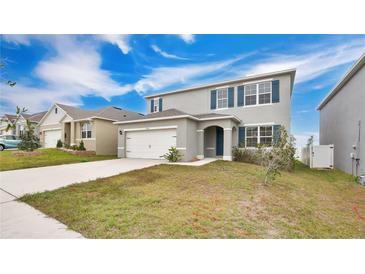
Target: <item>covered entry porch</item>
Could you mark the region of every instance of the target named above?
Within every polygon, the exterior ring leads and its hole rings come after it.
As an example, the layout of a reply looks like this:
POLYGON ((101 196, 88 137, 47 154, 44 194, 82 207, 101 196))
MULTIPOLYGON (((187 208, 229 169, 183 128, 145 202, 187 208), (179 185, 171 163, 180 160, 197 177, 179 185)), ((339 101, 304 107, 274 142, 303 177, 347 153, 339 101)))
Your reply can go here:
POLYGON ((200 122, 197 130, 198 146, 198 152, 197 159, 203 159, 207 157, 212 157, 221 158, 224 160, 232 161, 232 148, 238 145, 238 122, 234 119, 228 118, 226 119, 220 119, 200 122))

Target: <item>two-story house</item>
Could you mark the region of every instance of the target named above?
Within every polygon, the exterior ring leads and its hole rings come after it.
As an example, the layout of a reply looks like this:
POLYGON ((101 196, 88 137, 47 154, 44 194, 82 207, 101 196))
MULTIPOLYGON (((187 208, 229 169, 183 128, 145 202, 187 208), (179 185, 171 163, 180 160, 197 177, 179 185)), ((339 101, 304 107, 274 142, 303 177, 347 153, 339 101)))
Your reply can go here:
POLYGON ((365 52, 359 59, 341 79, 322 101, 317 109, 320 113, 320 145, 334 145, 334 167, 355 176, 365 175, 365 52))
POLYGON ((296 69, 281 71, 249 76, 241 79, 217 83, 146 96, 148 114, 131 120, 116 122, 118 126, 118 157, 159 159, 172 146, 176 147, 181 153, 185 162, 206 157, 221 157, 225 160, 232 160, 232 148, 237 146, 246 147, 255 147, 259 144, 271 145, 276 137, 281 125, 290 131, 290 121, 291 99, 296 69))

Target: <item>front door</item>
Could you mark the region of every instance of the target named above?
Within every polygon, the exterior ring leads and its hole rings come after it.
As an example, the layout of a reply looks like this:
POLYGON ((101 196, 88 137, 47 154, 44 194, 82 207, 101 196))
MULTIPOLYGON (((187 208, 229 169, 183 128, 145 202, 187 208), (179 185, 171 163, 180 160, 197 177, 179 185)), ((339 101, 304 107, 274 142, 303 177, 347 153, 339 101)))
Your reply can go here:
POLYGON ((223 128, 219 127, 216 127, 216 156, 222 156, 223 154, 223 145, 224 141, 223 128))

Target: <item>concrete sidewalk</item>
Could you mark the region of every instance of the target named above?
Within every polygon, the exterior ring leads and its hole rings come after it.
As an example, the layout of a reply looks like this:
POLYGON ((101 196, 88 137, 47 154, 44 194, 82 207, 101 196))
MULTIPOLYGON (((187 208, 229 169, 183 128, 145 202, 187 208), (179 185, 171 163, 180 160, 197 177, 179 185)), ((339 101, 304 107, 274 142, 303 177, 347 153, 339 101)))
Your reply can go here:
POLYGON ((166 161, 155 160, 133 159, 119 159, 115 160, 111 160, 44 167, 19 170, 0 172, 0 238, 43 238, 82 238, 81 234, 67 229, 65 225, 52 218, 48 217, 39 211, 24 203, 15 200, 23 195, 57 189, 71 184, 84 182, 100 178, 107 177, 134 170, 148 167, 164 163, 166 161))
POLYGON ((54 239, 63 238, 61 239, 70 238, 84 238, 81 234, 68 229, 65 225, 52 218, 48 217, 39 211, 24 203, 15 201, 11 201, 0 204, 0 238, 5 239, 54 239))

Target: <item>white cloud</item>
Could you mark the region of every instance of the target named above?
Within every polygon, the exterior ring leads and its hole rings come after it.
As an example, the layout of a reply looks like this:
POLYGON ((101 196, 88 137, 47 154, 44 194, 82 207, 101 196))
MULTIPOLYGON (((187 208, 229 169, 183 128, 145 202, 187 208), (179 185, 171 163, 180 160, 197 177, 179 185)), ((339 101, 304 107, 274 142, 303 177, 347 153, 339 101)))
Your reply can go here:
POLYGON ((104 35, 99 35, 99 38, 104 41, 112 44, 117 45, 122 52, 124 54, 128 54, 131 50, 130 41, 130 37, 129 35, 117 34, 102 34, 104 35))
POLYGON ((326 45, 319 46, 314 52, 292 55, 278 55, 263 60, 250 68, 246 73, 250 74, 254 74, 267 72, 284 70, 290 68, 297 68, 297 72, 295 82, 299 83, 314 79, 333 69, 337 66, 357 60, 365 50, 365 39, 358 39, 356 40, 348 41, 344 44, 332 46, 326 45))
POLYGON ((5 35, 4 33, 3 37, 6 42, 12 43, 18 45, 24 45, 29 46, 30 44, 30 35, 5 35))
POLYGON ((219 62, 211 63, 188 65, 181 66, 175 67, 162 67, 154 69, 151 73, 142 77, 135 85, 135 90, 141 94, 145 94, 146 92, 160 90, 164 88, 168 87, 174 84, 187 84, 194 80, 198 78, 227 68, 236 62, 244 58, 241 56, 239 57, 219 62))
POLYGON ((153 50, 155 52, 166 58, 180 60, 188 60, 188 58, 180 57, 176 55, 172 54, 170 54, 162 50, 156 45, 151 45, 151 47, 153 50))
POLYGON ((179 37, 185 42, 189 44, 191 44, 195 42, 195 36, 192 34, 178 34, 179 37))
POLYGON ((42 87, 35 88, 23 85, 19 83, 13 88, 3 85, 0 97, 2 101, 7 103, 12 106, 18 105, 27 107, 31 112, 40 111, 46 109, 55 102, 73 104, 81 104, 81 96, 93 95, 101 96, 107 99, 113 96, 124 94, 132 90, 133 85, 121 85, 113 80, 109 72, 100 68, 102 60, 95 46, 87 41, 80 41, 74 36, 53 36, 48 41, 52 46, 56 54, 50 58, 40 61, 34 71, 35 76, 37 76, 42 84, 42 87))

